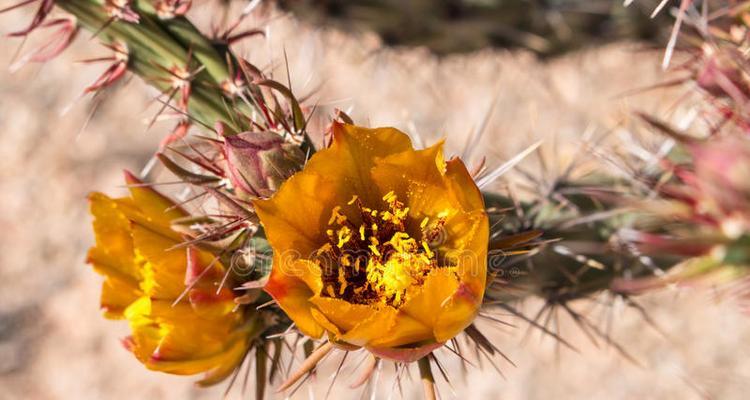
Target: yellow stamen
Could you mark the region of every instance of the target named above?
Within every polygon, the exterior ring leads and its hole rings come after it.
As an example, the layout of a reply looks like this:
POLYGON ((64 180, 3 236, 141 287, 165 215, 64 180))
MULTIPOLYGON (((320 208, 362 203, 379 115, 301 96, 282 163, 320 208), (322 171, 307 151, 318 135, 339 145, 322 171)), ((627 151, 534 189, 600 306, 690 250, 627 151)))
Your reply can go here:
POLYGON ((340 259, 341 264, 346 267, 352 266, 351 265, 351 255, 347 254, 343 254, 340 259))
POLYGON ((390 203, 396 200, 396 196, 394 192, 395 191, 389 191, 382 199, 387 202, 390 203))
POLYGON ((319 256, 332 250, 332 245, 329 243, 325 243, 324 245, 319 248, 316 252, 316 255, 319 256))
POLYGON ((434 253, 431 250, 428 244, 425 240, 422 240, 422 245, 428 258, 432 258, 434 257, 434 253))
POLYGON ((331 213, 331 217, 329 218, 328 225, 332 225, 338 218, 340 214, 340 211, 341 207, 339 206, 335 206, 332 211, 331 213))
POLYGON ((343 295, 347 287, 347 282, 345 272, 343 268, 338 269, 338 281, 340 284, 339 292, 339 296, 343 295))
POLYGON ((338 231, 338 240, 337 247, 342 248, 345 244, 351 240, 352 234, 351 230, 349 227, 345 226, 338 231))

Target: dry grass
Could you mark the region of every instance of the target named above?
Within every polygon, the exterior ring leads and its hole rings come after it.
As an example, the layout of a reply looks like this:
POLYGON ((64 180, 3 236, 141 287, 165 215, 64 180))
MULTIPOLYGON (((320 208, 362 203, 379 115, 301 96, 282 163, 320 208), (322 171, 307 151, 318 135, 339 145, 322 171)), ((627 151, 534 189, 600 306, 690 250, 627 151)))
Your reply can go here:
MULTIPOLYGON (((154 111, 145 107, 153 94, 135 80, 107 98, 86 127, 84 122, 92 107, 90 100, 81 101, 65 116, 58 115, 102 67, 73 66, 73 61, 104 52, 84 38, 62 57, 43 66, 30 66, 15 74, 0 71, 0 283, 0 398, 51 399, 147 398, 152 399, 220 398, 222 388, 203 391, 192 388, 191 379, 146 372, 120 345, 117 339, 126 334, 126 324, 103 321, 97 308, 100 279, 84 263, 85 251, 92 241, 84 197, 91 189, 117 193, 122 167, 137 170, 145 164, 168 123, 146 132, 144 122, 154 111)), ((335 32, 319 32, 285 17, 273 21, 269 46, 252 38, 245 49, 250 59, 263 66, 268 59, 283 60, 280 43, 287 49, 295 92, 301 95, 315 91, 321 115, 328 115, 333 107, 349 110, 356 120, 371 125, 390 125, 421 134, 429 143, 444 135, 454 153, 461 153, 466 136, 480 125, 491 103, 497 99, 481 144, 474 152, 496 163, 539 138, 545 138, 547 151, 563 160, 578 156, 581 134, 589 128, 601 133, 629 119, 631 108, 653 111, 664 110, 675 93, 656 92, 615 101, 613 95, 659 80, 658 54, 637 53, 635 45, 623 44, 585 51, 543 64, 526 54, 488 51, 439 60, 420 50, 390 50, 381 48, 372 37, 349 38, 335 32)), ((635 312, 613 308, 613 337, 644 366, 636 367, 600 343, 601 350, 588 343, 571 321, 561 321, 564 334, 581 347, 581 355, 564 350, 558 359, 550 339, 540 342, 536 331, 522 344, 526 326, 517 320, 518 329, 488 330, 518 366, 503 365, 504 380, 489 367, 471 369, 464 384, 457 371, 457 359, 446 352, 441 357, 455 373, 455 392, 477 398, 535 399, 556 398, 744 398, 750 387, 750 319, 740 314, 731 302, 716 302, 706 291, 666 292, 640 298, 670 338, 659 337, 635 312)), ((18 42, 1 41, 0 65, 9 65, 18 42)), ((378 393, 384 398, 392 393, 391 367, 387 367, 378 393)), ((4 31, 20 26, 19 13, 0 16, 4 31)), ((321 372, 312 390, 323 396, 328 376, 321 372)), ((359 397, 359 392, 340 389, 334 398, 359 397)), ((405 398, 414 397, 410 385, 405 381, 405 398)), ((443 398, 453 398, 447 386, 442 385, 443 398)), ((277 78, 283 78, 283 66, 276 64, 277 78)), ((329 359, 328 370, 337 363, 329 359)))

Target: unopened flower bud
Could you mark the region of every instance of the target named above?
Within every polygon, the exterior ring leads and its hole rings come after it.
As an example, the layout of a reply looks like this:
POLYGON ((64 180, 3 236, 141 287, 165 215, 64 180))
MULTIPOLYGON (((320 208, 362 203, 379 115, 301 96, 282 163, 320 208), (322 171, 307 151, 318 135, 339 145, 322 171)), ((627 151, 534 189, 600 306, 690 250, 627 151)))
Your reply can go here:
POLYGON ((714 96, 723 97, 744 98, 750 96, 750 89, 739 66, 730 60, 727 60, 717 55, 710 55, 706 60, 698 71, 695 79, 698 86, 714 96))
POLYGON ((694 160, 698 187, 705 199, 716 205, 722 214, 736 216, 743 215, 750 223, 750 184, 748 180, 750 176, 750 166, 747 162, 750 157, 750 140, 738 137, 720 138, 694 145, 691 150, 694 160))
POLYGON ((280 136, 271 132, 248 132, 225 137, 224 151, 226 159, 227 175, 238 194, 251 197, 268 197, 288 178, 302 168, 305 158, 304 154, 297 145, 287 142, 280 136))

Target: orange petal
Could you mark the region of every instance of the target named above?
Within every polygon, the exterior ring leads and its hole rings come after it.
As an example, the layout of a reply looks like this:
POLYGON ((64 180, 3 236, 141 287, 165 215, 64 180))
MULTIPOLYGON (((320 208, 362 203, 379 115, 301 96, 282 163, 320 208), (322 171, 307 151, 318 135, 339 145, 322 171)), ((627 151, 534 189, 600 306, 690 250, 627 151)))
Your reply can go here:
POLYGON ((368 343, 368 347, 394 347, 434 341, 434 338, 432 326, 429 326, 403 312, 398 312, 393 327, 388 331, 383 333, 378 337, 368 343))
POLYGON ((340 183, 310 170, 306 169, 288 179, 271 199, 263 200, 254 200, 253 204, 263 226, 270 243, 275 252, 281 252, 299 258, 307 258, 328 240, 325 232, 333 207, 342 202, 344 197, 338 195, 340 183))
POLYGON ((455 266, 461 282, 467 285, 477 297, 481 298, 484 292, 487 272, 486 258, 489 235, 489 223, 485 210, 476 210, 471 212, 458 214, 448 219, 444 227, 444 242, 438 246, 438 250, 446 265, 455 266))
POLYGON ((232 312, 236 305, 234 301, 234 296, 230 288, 224 287, 217 292, 217 288, 199 288, 191 289, 188 294, 188 300, 195 313, 200 316, 207 319, 219 319, 232 312))
MULTIPOLYGON (((281 262, 282 255, 274 254, 274 266, 264 290, 275 299, 279 306, 295 323, 300 330, 306 335, 315 338, 319 338, 323 335, 324 331, 323 327, 316 321, 311 312, 312 305, 309 299, 319 293, 319 289, 313 291, 309 285, 315 285, 314 272, 303 275, 304 279, 299 275, 296 275, 281 267, 277 267, 281 262), (306 284, 306 280, 310 282, 306 284)), ((300 271, 311 271, 308 269, 303 269, 300 271)))
POLYGON ((340 331, 345 333, 351 330, 356 326, 358 322, 368 318, 378 310, 368 305, 360 304, 353 304, 344 300, 328 297, 315 296, 310 300, 331 323, 335 324, 340 331))
POLYGON ((316 163, 305 167, 317 170, 327 176, 335 176, 338 181, 345 183, 349 193, 346 193, 347 201, 355 194, 371 207, 380 202, 382 194, 374 190, 370 174, 378 159, 413 149, 408 135, 393 128, 381 128, 371 129, 334 122, 332 126, 333 141, 329 149, 315 160, 316 163))
POLYGON ((418 288, 416 293, 412 293, 407 301, 400 307, 400 312, 403 313, 427 326, 432 328, 435 326, 440 310, 445 302, 455 293, 459 285, 458 279, 454 271, 448 268, 438 268, 430 272, 421 288, 418 288))
POLYGON ((384 332, 390 331, 394 326, 396 322, 396 316, 397 312, 393 307, 384 306, 365 319, 359 319, 357 325, 341 336, 341 340, 357 346, 365 346, 370 342, 382 336, 384 332))
POLYGON ((458 289, 442 306, 434 326, 434 334, 437 341, 442 342, 449 340, 457 335, 470 325, 475 318, 481 304, 482 298, 476 296, 466 285, 461 284, 458 289))
POLYGON ((260 218, 270 242, 275 251, 295 251, 303 258, 307 258, 327 241, 326 231, 331 212, 335 206, 346 204, 355 194, 364 200, 381 200, 377 193, 367 195, 373 188, 370 170, 374 164, 375 159, 410 148, 411 144, 408 136, 392 128, 368 129, 334 123, 333 128, 333 142, 330 148, 318 151, 307 163, 303 171, 297 173, 285 182, 271 199, 263 200, 255 200, 253 204, 260 218))
POLYGON ((331 322, 322 312, 317 309, 313 307, 310 311, 312 316, 317 323, 327 332, 330 337, 335 343, 342 334, 342 333, 338 326, 331 322))
POLYGON ((446 171, 445 175, 447 184, 453 197, 462 207, 464 211, 484 210, 484 200, 482 195, 474 180, 471 176, 463 162, 457 158, 453 158, 446 163, 446 171))
POLYGON ((449 196, 450 192, 443 175, 443 168, 439 166, 442 162, 443 143, 441 142, 431 147, 420 151, 409 150, 380 159, 372 170, 373 178, 382 194, 392 191, 411 209, 409 215, 419 223, 425 216, 434 217, 442 211, 457 209, 459 205, 449 196))

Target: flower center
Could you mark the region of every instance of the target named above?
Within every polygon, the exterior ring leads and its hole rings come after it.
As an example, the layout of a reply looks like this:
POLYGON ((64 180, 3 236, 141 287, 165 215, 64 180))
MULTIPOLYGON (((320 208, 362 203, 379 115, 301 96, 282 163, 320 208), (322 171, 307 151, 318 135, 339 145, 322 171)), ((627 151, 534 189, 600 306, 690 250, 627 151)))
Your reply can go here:
POLYGON ((323 282, 322 295, 360 304, 379 304, 399 307, 406 301, 411 288, 421 286, 430 270, 438 267, 437 256, 430 246, 439 236, 446 217, 438 217, 431 225, 428 218, 424 218, 417 231, 419 238, 412 237, 407 230, 407 217, 409 210, 392 191, 383 197, 385 205, 384 210, 374 210, 363 205, 356 195, 346 206, 357 210, 350 214, 357 219, 356 223, 341 212, 342 208, 338 206, 333 209, 327 232, 329 241, 316 252, 316 259, 321 267, 323 282))

